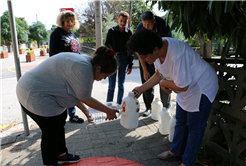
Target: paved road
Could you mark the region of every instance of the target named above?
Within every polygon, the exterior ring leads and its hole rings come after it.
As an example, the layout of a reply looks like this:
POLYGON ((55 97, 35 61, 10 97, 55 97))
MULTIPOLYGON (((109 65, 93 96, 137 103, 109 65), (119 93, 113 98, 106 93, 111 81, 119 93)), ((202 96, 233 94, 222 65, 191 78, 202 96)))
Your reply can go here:
MULTIPOLYGON (((0 120, 0 124, 22 123, 22 116, 17 98, 15 93, 15 89, 17 81, 15 70, 15 63, 13 54, 9 54, 9 58, 3 59, 0 60, 1 67, 2 71, 0 79, 1 83, 0 85, 2 88, 1 92, 2 102, 1 115, 0 120)), ((126 76, 125 89, 124 96, 127 96, 128 92, 132 90, 135 87, 141 85, 140 76, 138 65, 138 61, 134 59, 134 64, 133 69, 131 74, 126 76)), ((26 62, 24 53, 19 55, 20 59, 20 63, 22 75, 27 71, 42 63, 45 59, 49 57, 48 54, 41 57, 39 53, 39 49, 36 49, 35 52, 36 57, 36 61, 30 62, 26 62)), ((107 79, 100 81, 95 81, 93 87, 92 96, 102 102, 106 102, 106 96, 108 83, 107 79)), ((159 86, 155 86, 155 92, 156 96, 159 96, 159 86)), ((143 103, 143 99, 140 97, 138 102, 143 103)), ((175 93, 172 96, 173 100, 175 97, 175 93)), ((116 94, 114 99, 116 102, 116 94)), ((117 87, 116 92, 117 94, 117 87)), ((84 54, 86 53, 81 53, 84 54)))
MULTIPOLYGON (((3 59, 0 60, 1 66, 1 71, 2 71, 0 79, 1 84, 1 95, 2 99, 1 104, 2 106, 0 112, 1 110, 0 124, 5 124, 18 123, 22 122, 22 115, 21 113, 19 104, 15 93, 15 89, 17 81, 17 79, 15 69, 15 64, 14 57, 12 53, 9 53, 9 58, 3 59)), ((26 62, 24 53, 19 55, 22 75, 27 71, 34 67, 38 65, 48 57, 49 56, 40 57, 39 54, 39 50, 38 48, 35 52, 36 57, 36 61, 30 62, 26 62)))

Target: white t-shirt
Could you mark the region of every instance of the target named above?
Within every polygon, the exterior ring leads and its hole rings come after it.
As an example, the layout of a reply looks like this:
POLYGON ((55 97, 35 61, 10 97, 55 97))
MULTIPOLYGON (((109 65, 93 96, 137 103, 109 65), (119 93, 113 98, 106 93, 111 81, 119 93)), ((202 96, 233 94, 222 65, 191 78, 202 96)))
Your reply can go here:
POLYGON ((68 108, 78 105, 81 101, 79 99, 83 100, 87 100, 91 98, 91 93, 93 85, 94 79, 93 68, 91 62, 91 57, 78 54, 76 53, 64 52, 55 55, 47 59, 43 62, 33 69, 27 72, 20 78, 18 82, 16 91, 19 102, 28 110, 33 113, 37 115, 48 117, 59 115, 65 111, 67 107, 68 108))
POLYGON ((202 94, 206 95, 211 102, 213 102, 219 87, 218 82, 218 78, 216 73, 214 69, 206 61, 201 58, 199 54, 195 51, 187 44, 183 42, 173 38, 164 37, 161 39, 166 39, 168 42, 168 48, 166 57, 164 62, 161 65, 159 58, 154 62, 155 67, 166 79, 173 80, 176 86, 183 88, 189 86, 188 90, 184 92, 177 93, 177 101, 181 108, 189 112, 195 112, 199 111, 199 107, 201 96, 202 94))

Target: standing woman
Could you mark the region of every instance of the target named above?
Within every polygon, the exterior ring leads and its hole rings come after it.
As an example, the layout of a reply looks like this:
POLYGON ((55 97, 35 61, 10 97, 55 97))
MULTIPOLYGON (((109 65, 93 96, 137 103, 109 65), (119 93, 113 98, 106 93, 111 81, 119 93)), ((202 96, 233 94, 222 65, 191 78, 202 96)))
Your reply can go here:
MULTIPOLYGON (((71 28, 78 29, 80 25, 74 12, 68 10, 66 11, 60 12, 60 13, 57 18, 57 23, 58 27, 53 31, 50 37, 50 50, 49 55, 50 57, 58 53, 63 52, 72 52, 80 54, 80 46, 78 41, 76 37, 72 31, 71 32, 71 28)), ((70 119, 69 117, 69 121, 77 123, 82 123, 85 121, 81 118, 79 118, 76 114, 75 116, 76 111, 75 107, 67 108, 67 109, 70 119)))
POLYGON ((160 84, 160 86, 165 92, 169 94, 173 91, 177 93, 176 116, 177 121, 176 122, 174 137, 171 150, 170 151, 166 151, 158 155, 158 159, 166 159, 177 156, 183 156, 181 166, 193 166, 202 140, 212 104, 218 90, 218 79, 215 71, 206 61, 201 58, 199 54, 192 49, 188 44, 173 38, 165 37, 161 38, 153 32, 148 30, 139 30, 130 38, 127 44, 128 51, 137 53, 142 60, 150 64, 154 63, 155 67, 157 70, 155 74, 146 82, 142 86, 134 88, 133 91, 138 92, 137 97, 138 97, 145 91, 157 84, 160 84))
POLYGON ((66 163, 74 163, 80 161, 80 156, 69 154, 66 146, 65 135, 65 131, 64 127, 66 122, 67 114, 66 108, 77 106, 85 115, 90 123, 93 121, 89 115, 89 111, 84 104, 88 105, 90 107, 108 114, 106 119, 111 120, 116 119, 116 112, 120 112, 118 110, 112 109, 104 105, 91 96, 92 89, 94 80, 99 81, 108 77, 116 72, 118 67, 118 63, 113 51, 103 45, 97 49, 93 58, 77 54, 66 52, 61 53, 49 58, 33 69, 27 72, 19 79, 16 91, 18 99, 23 109, 38 125, 42 131, 41 150, 44 165, 56 165, 66 163))

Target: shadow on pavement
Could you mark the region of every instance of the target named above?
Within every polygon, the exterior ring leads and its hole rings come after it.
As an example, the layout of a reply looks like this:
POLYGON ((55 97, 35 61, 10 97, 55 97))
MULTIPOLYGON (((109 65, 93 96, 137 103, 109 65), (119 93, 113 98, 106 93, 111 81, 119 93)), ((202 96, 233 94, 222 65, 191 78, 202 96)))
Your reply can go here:
MULTIPOLYGON (((81 158, 96 157, 118 157, 134 161, 142 164, 146 166, 173 165, 177 166, 177 165, 181 164, 181 158, 175 158, 167 160, 158 160, 157 155, 162 152, 170 149, 171 144, 168 140, 167 136, 161 135, 158 131, 158 122, 153 120, 149 117, 142 117, 140 112, 139 120, 139 124, 138 128, 129 130, 120 125, 120 119, 109 121, 101 122, 94 125, 89 125, 86 129, 87 121, 82 124, 78 124, 67 121, 65 128, 66 134, 66 142, 69 153, 80 155, 81 158)), ((13 145, 2 146, 2 159, 1 163, 4 165, 37 166, 42 165, 42 160, 40 148, 41 137, 41 133, 40 129, 35 129, 30 132, 30 136, 26 137, 22 134, 18 136, 16 141, 13 145)))

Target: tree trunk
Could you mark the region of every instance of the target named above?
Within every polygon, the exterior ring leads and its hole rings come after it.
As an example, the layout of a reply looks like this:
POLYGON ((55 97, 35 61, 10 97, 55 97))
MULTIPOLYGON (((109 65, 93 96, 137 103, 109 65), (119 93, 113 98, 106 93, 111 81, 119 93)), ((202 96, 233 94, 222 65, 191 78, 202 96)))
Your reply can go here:
POLYGON ((8 47, 8 52, 12 52, 12 43, 6 43, 7 49, 8 47))
POLYGON ((214 40, 211 40, 206 43, 204 39, 206 38, 204 36, 202 37, 199 31, 198 36, 200 44, 200 55, 204 58, 211 58, 212 56, 212 41, 214 40))
POLYGON ((208 41, 205 45, 206 49, 205 50, 206 53, 204 54, 203 58, 211 58, 212 56, 212 40, 208 41))
POLYGON ((204 38, 203 36, 202 38, 199 30, 198 36, 200 45, 200 54, 203 58, 204 56, 204 47, 205 43, 204 38))

